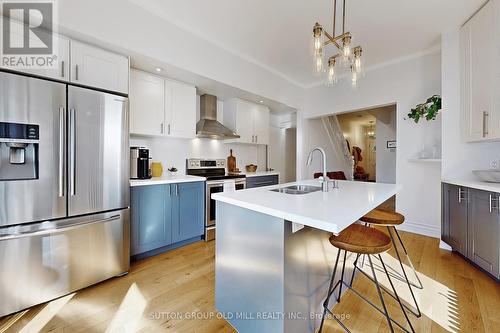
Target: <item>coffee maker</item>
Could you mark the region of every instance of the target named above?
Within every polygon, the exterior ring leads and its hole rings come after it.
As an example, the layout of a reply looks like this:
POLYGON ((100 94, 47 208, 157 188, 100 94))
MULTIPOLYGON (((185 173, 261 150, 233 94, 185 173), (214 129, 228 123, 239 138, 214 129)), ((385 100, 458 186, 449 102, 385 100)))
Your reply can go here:
POLYGON ((151 173, 149 165, 150 156, 149 155, 149 149, 144 147, 131 147, 130 156, 130 175, 131 179, 151 179, 151 173))

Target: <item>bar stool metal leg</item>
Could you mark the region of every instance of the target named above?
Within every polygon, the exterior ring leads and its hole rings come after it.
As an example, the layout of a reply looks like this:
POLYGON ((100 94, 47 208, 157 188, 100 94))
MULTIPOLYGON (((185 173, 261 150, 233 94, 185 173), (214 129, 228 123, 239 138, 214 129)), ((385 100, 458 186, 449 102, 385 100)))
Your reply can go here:
MULTIPOLYGON (((339 251, 336 263, 330 284, 328 295, 323 304, 324 308, 324 311, 320 327, 318 333, 321 333, 324 324, 324 320, 327 312, 331 314, 333 318, 347 333, 351 331, 335 316, 333 312, 328 309, 329 298, 334 294, 336 288, 343 284, 348 289, 355 293, 359 297, 364 300, 388 319, 389 327, 393 333, 394 331, 393 323, 397 325, 402 330, 407 333, 413 333, 415 332, 411 323, 405 311, 403 311, 410 327, 411 331, 408 330, 399 323, 390 317, 381 291, 382 289, 386 290, 378 281, 376 278, 374 266, 370 255, 367 255, 372 272, 374 277, 369 277, 365 272, 358 268, 358 270, 367 276, 376 286, 383 309, 382 309, 364 296, 359 293, 358 291, 342 280, 340 280, 332 287, 336 272, 340 250, 339 251)), ((385 268, 385 264, 383 264, 384 270, 390 282, 392 288, 400 307, 404 307, 396 292, 391 280, 388 272, 385 268)))
POLYGON ((332 287, 335 277, 338 263, 341 251, 339 248, 337 255, 331 279, 328 290, 327 296, 323 304, 324 309, 322 318, 319 330, 318 332, 322 332, 322 328, 324 323, 324 321, 329 303, 330 296, 333 291, 332 292, 332 287))
MULTIPOLYGON (((344 251, 343 266, 342 265, 341 280, 339 281, 343 281, 344 279, 344 274, 346 262, 347 252, 348 251, 344 251)), ((342 289, 342 283, 340 283, 339 291, 337 299, 338 304, 340 301, 342 289)))
POLYGON ((392 289, 393 290, 397 300, 404 315, 409 325, 412 332, 414 332, 414 329, 402 303, 397 293, 396 289, 393 284, 384 262, 382 259, 381 255, 379 254, 378 256, 384 270, 387 276, 392 289))
MULTIPOLYGON (((413 309, 408 309, 418 318, 422 316, 419 306, 412 288, 412 285, 409 280, 405 270, 397 247, 391 229, 396 229, 393 227, 387 227, 387 229, 391 238, 392 243, 394 244, 394 248, 404 276, 406 284, 407 284, 411 294, 413 301, 415 305, 416 311, 413 311, 413 309)), ((411 262, 410 258, 408 256, 408 260, 411 262)), ((415 277, 416 275, 418 279, 418 277, 415 271, 415 277)), ((399 239, 399 240, 402 245, 401 239, 399 239)), ((406 249, 405 252, 407 254, 406 249)), ((411 265, 412 267, 413 269, 413 265, 411 265)))
POLYGON ((392 325, 391 319, 388 312, 381 290, 380 286, 378 282, 373 264, 371 258, 371 256, 368 256, 368 258, 371 268, 373 276, 379 297, 382 304, 387 321, 391 332, 393 333, 394 329, 392 325))
MULTIPOLYGON (((399 234, 396 228, 394 226, 393 229, 395 232, 406 256, 411 267, 416 278, 418 282, 418 285, 414 284, 415 283, 410 282, 412 286, 413 286, 419 289, 423 289, 423 286, 421 281, 412 263, 411 259, 399 234)), ((395 247, 397 246, 395 245, 394 245, 395 247)))

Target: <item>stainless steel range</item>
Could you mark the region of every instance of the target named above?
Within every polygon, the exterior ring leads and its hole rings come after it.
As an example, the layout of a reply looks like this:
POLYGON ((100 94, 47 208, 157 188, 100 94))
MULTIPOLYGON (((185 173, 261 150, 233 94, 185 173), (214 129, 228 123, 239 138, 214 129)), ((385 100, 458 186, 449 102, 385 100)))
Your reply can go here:
POLYGON ((206 177, 206 207, 205 238, 206 242, 215 239, 216 217, 216 201, 211 199, 211 194, 225 191, 224 190, 224 184, 229 181, 234 181, 236 190, 246 189, 246 176, 239 174, 230 174, 226 173, 226 163, 224 159, 187 159, 186 171, 188 175, 190 175, 206 177))

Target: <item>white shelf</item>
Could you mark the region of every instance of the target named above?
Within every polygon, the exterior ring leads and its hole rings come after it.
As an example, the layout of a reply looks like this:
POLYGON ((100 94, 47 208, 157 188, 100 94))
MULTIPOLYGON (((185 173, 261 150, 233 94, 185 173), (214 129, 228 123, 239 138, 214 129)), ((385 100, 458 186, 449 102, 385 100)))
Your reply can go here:
POLYGON ((419 158, 415 158, 413 159, 409 159, 409 162, 424 163, 441 163, 442 161, 442 159, 419 158))

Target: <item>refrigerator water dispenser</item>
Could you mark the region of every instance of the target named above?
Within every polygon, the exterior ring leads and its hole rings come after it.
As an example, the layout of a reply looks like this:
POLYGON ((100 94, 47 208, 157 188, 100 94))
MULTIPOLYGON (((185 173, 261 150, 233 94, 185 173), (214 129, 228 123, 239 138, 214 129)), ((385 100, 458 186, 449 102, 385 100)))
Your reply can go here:
POLYGON ((38 179, 38 156, 39 126, 35 125, 11 123, 6 123, 0 122, 0 181, 38 179))

